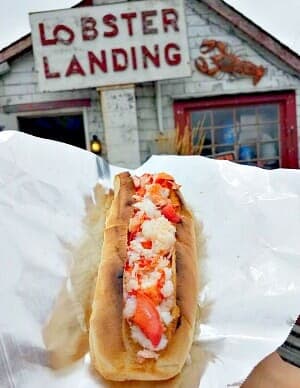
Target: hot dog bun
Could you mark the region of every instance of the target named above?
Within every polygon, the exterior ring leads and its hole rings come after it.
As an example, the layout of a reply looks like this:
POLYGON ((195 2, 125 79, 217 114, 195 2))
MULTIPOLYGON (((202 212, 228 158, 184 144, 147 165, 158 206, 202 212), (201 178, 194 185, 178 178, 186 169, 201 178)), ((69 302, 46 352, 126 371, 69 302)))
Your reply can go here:
POLYGON ((136 344, 131 340, 129 328, 124 321, 122 312, 123 308, 123 270, 127 255, 128 224, 134 210, 133 206, 133 197, 135 190, 133 180, 129 173, 125 172, 116 176, 114 184, 114 198, 106 222, 102 252, 92 309, 89 338, 91 356, 94 367, 104 378, 117 381, 132 380, 167 380, 180 373, 187 357, 192 343, 196 316, 198 287, 197 249, 194 220, 192 215, 184 203, 178 190, 176 190, 180 204, 181 222, 176 225, 176 234, 175 253, 173 258, 176 269, 176 279, 172 279, 176 285, 176 303, 180 315, 175 320, 174 334, 170 338, 167 347, 160 352, 158 359, 147 359, 142 363, 137 360, 136 353, 136 344))

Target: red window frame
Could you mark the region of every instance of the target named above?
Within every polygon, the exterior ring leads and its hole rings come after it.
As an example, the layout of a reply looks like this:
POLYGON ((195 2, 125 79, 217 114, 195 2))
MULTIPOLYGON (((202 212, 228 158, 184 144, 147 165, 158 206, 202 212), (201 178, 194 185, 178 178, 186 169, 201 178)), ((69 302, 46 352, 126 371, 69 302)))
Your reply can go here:
POLYGON ((182 132, 186 126, 190 127, 190 112, 194 110, 208 109, 252 105, 275 103, 279 103, 280 119, 280 131, 281 161, 281 168, 299 168, 298 163, 298 147, 297 126, 296 103, 295 91, 286 91, 284 92, 276 92, 260 94, 253 94, 215 97, 201 98, 201 99, 185 101, 178 101, 174 103, 174 113, 176 128, 178 127, 180 132, 182 132))

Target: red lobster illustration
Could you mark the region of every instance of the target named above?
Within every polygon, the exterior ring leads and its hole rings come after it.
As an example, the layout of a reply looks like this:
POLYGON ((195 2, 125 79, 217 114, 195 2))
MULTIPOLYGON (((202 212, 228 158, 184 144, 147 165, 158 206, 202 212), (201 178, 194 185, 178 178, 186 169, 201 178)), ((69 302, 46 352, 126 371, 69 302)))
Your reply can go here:
POLYGON ((210 60, 214 66, 210 68, 208 62, 203 56, 199 56, 195 61, 195 65, 197 70, 209 76, 213 76, 220 72, 228 73, 234 76, 247 76, 252 77, 253 83, 255 85, 259 82, 266 72, 266 68, 260 65, 259 66, 249 61, 242 60, 236 55, 230 52, 228 45, 221 41, 204 39, 202 42, 200 48, 200 53, 205 54, 212 52, 213 50, 217 50, 217 54, 210 56, 210 60))

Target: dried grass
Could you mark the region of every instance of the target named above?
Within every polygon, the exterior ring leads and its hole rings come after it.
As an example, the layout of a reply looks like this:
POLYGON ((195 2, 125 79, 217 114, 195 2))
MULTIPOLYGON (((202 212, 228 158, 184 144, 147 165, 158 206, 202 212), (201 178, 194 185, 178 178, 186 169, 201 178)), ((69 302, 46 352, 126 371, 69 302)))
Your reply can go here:
POLYGON ((202 150, 204 145, 205 137, 205 132, 203 128, 203 120, 197 127, 192 130, 189 126, 185 126, 181 132, 178 126, 174 129, 168 130, 155 139, 152 149, 152 154, 164 154, 187 155, 201 155, 202 150))

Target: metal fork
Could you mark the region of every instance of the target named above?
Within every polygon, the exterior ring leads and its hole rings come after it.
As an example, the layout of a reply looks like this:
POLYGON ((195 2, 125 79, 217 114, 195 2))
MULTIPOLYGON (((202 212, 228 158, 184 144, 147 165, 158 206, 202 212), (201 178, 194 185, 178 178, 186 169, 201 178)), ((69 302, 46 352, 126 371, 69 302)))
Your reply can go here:
POLYGON ((110 166, 108 162, 106 160, 101 157, 95 155, 96 159, 96 163, 99 180, 103 181, 101 182, 104 188, 109 188, 111 187, 111 177, 110 166))

